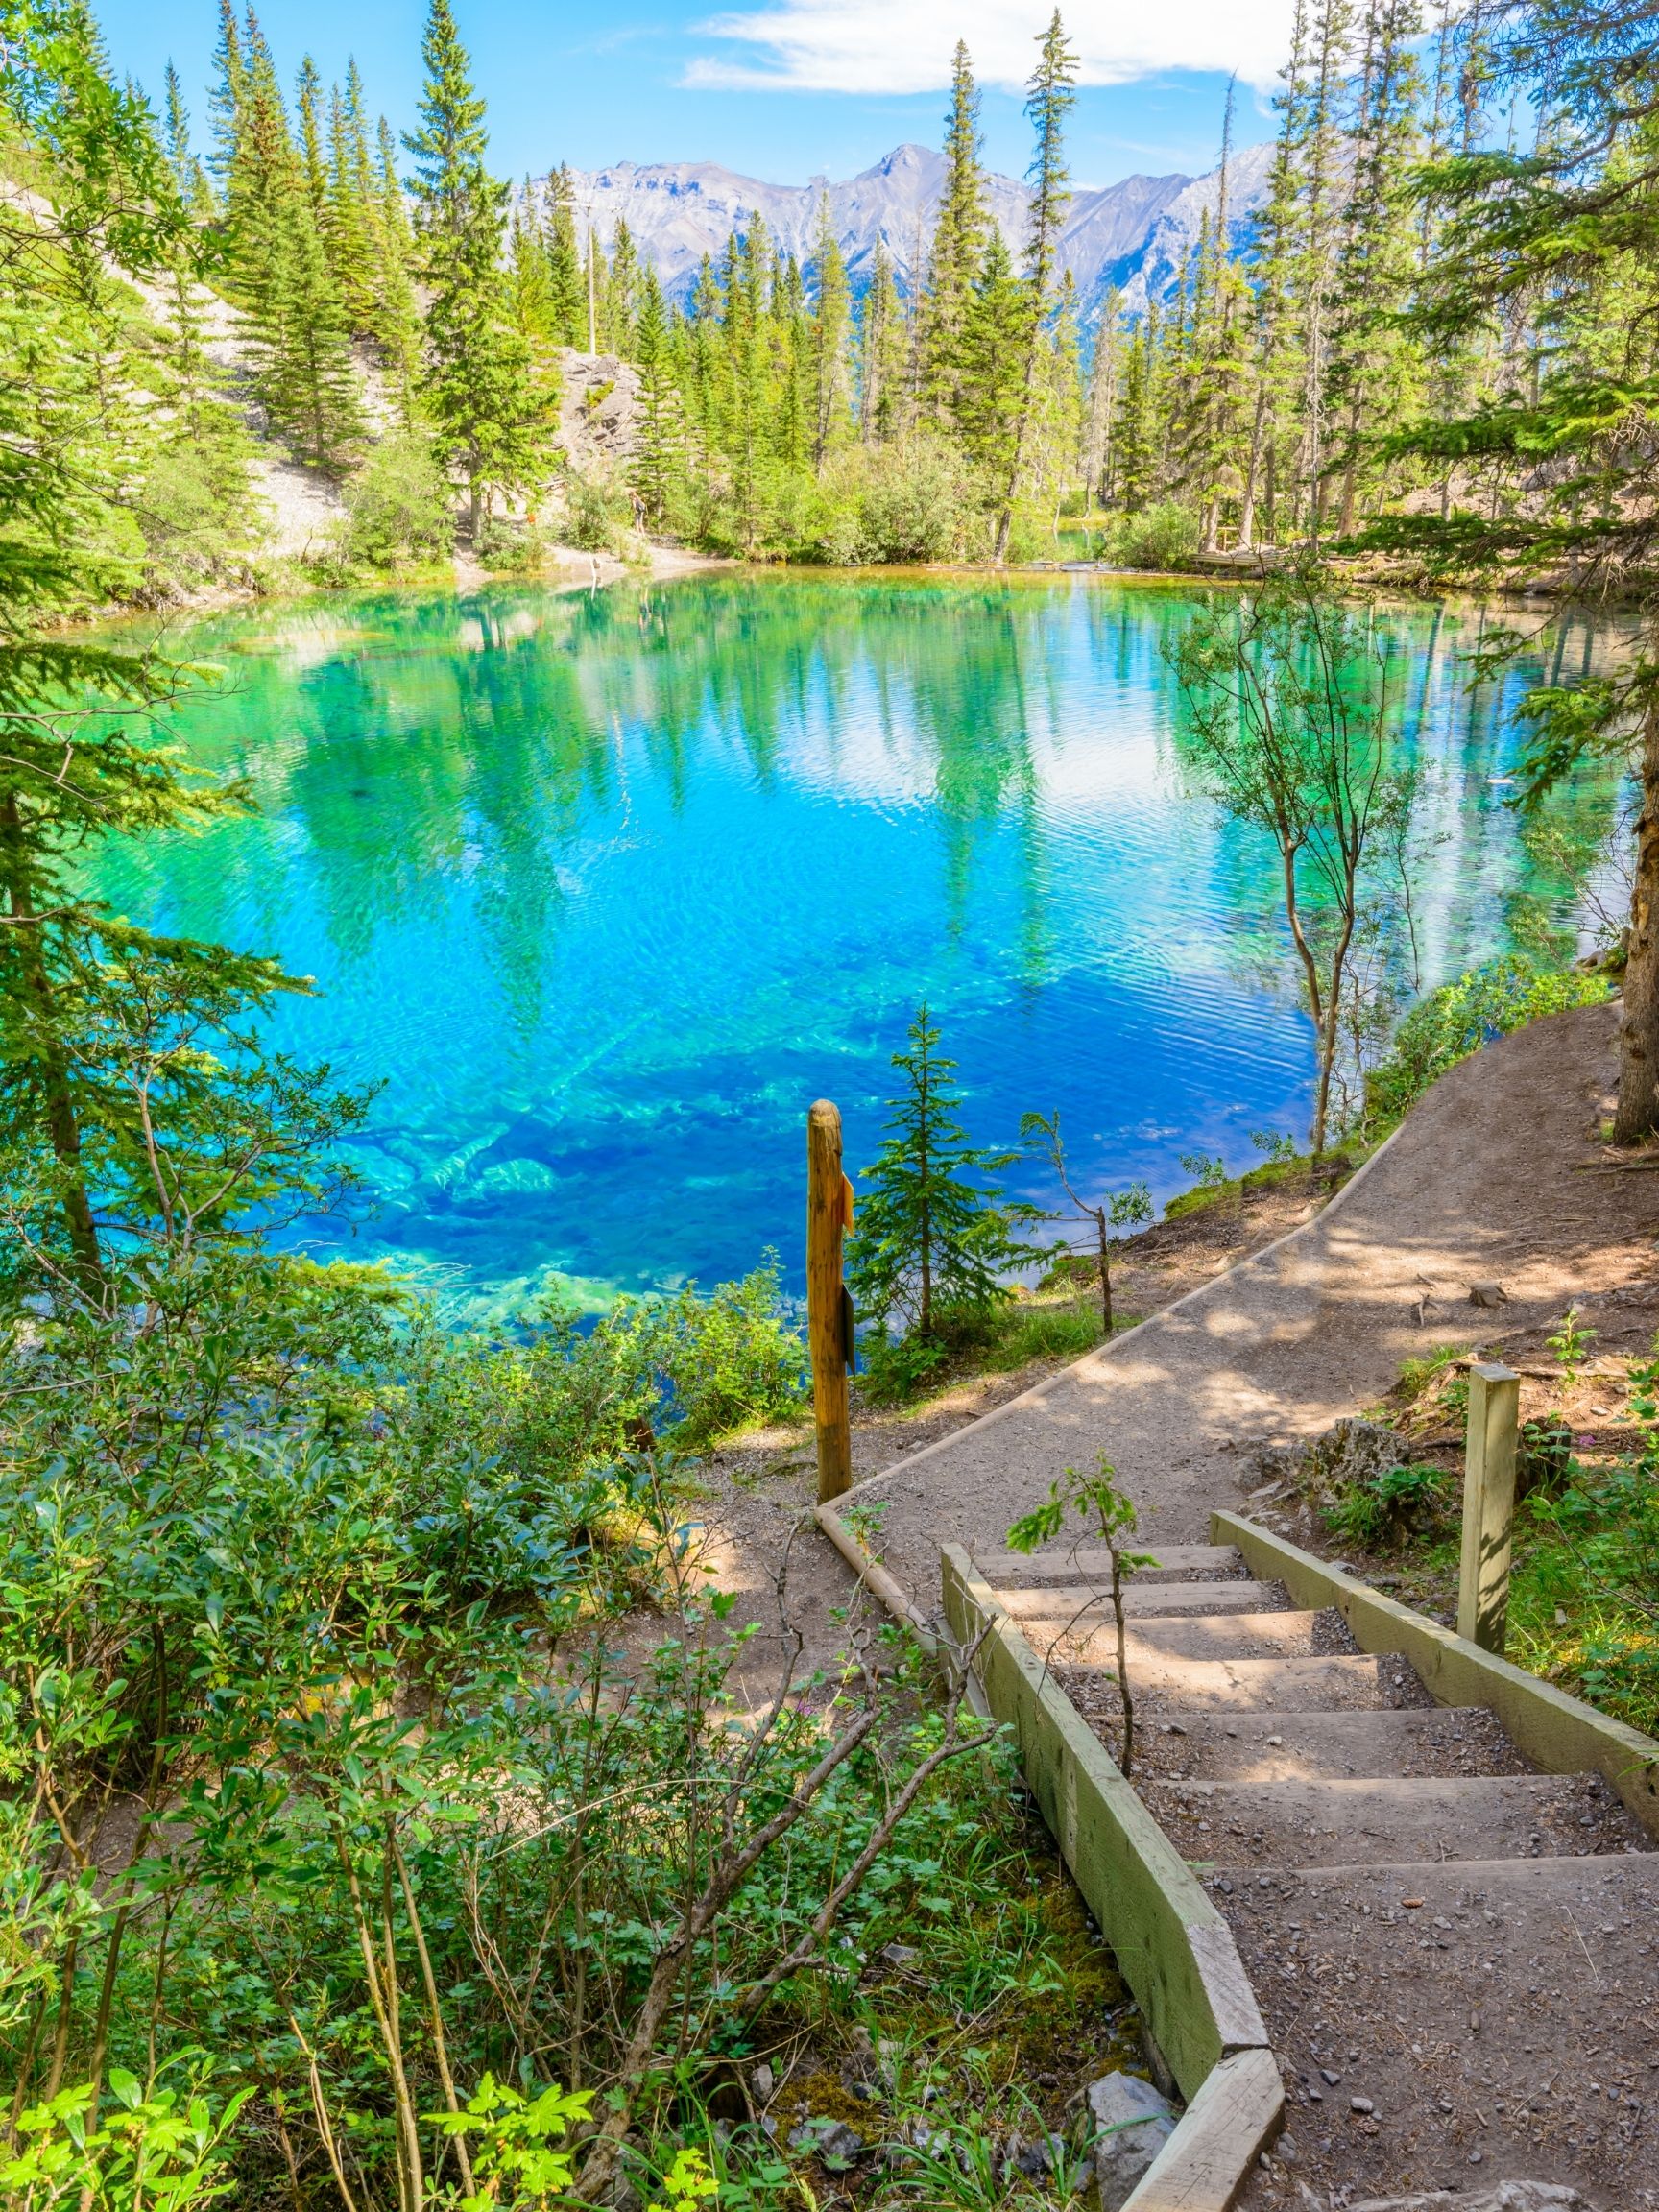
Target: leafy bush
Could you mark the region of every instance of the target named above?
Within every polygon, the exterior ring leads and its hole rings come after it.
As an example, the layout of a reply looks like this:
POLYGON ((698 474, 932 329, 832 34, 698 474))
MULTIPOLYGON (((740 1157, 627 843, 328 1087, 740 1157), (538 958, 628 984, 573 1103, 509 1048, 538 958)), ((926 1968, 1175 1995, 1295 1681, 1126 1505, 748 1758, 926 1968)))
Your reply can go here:
POLYGON ((389 431, 371 448, 365 461, 344 491, 347 515, 340 546, 347 561, 381 569, 395 569, 412 563, 440 560, 449 553, 453 540, 453 492, 434 458, 429 441, 418 431, 389 431))
POLYGON ((452 1334, 428 1320, 411 1341, 400 1406, 389 1416, 421 1460, 482 1454, 517 1478, 543 1489, 624 1457, 650 1439, 685 1453, 699 1450, 724 1431, 759 1420, 793 1417, 804 1404, 808 1376, 805 1345, 779 1312, 777 1266, 770 1262, 740 1282, 719 1286, 706 1297, 689 1285, 674 1295, 624 1299, 589 1327, 572 1310, 552 1305, 537 1312, 522 1341, 504 1342, 477 1334, 452 1334))
POLYGON ((1180 570, 1191 566, 1199 548, 1201 536, 1198 519, 1189 509, 1168 500, 1119 521, 1114 534, 1107 557, 1123 566, 1150 570, 1180 570))
POLYGON ((578 549, 597 553, 614 551, 618 542, 619 523, 613 496, 597 478, 571 471, 565 491, 566 517, 565 529, 568 542, 578 549))
POLYGON ((254 447, 232 409, 216 407, 196 409, 198 435, 185 435, 182 426, 154 450, 131 497, 144 544, 144 580, 147 592, 156 597, 242 575, 264 534, 266 504, 253 493, 250 466, 254 447))
POLYGON ((1544 969, 1518 953, 1494 961, 1467 973, 1430 995, 1401 1023, 1388 1057, 1366 1078, 1364 1119, 1369 1128, 1386 1127, 1399 1119, 1440 1075, 1485 1045, 1545 1016, 1574 1007, 1603 1002, 1610 993, 1606 977, 1582 971, 1544 969))
POLYGON ((907 564, 948 560, 961 553, 964 534, 974 518, 971 489, 961 460, 945 442, 923 432, 890 445, 853 448, 826 469, 818 486, 811 519, 809 552, 835 565, 907 564))
POLYGON ((1369 1546, 1393 1542, 1409 1533, 1420 1533, 1434 1522, 1443 1506, 1451 1484, 1444 1472, 1429 1464, 1400 1464, 1350 1485, 1324 1516, 1334 1531, 1347 1541, 1369 1546))

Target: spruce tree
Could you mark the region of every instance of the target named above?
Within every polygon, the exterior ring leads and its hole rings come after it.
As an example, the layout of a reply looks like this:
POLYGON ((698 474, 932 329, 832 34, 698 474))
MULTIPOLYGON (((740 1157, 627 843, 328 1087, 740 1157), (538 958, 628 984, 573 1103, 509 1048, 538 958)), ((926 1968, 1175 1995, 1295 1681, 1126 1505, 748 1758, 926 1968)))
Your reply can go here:
POLYGON ((1046 320, 1057 272, 1060 232, 1070 193, 1064 146, 1064 119, 1075 100, 1076 58, 1068 47, 1058 8, 1039 41, 1039 61, 1028 87, 1026 112, 1036 132, 1036 150, 1028 174, 1033 189, 1024 259, 1025 308, 1020 401, 1014 421, 1006 473, 1001 485, 994 548, 998 561, 1006 555, 1027 440, 1038 399, 1046 320))
POLYGON ((870 1187, 860 1199, 854 1231, 848 1247, 848 1278, 859 1310, 887 1324, 897 1316, 915 1339, 934 1342, 949 1329, 980 1324, 1013 1296, 1006 1278, 1033 1255, 1013 1234, 1011 1215, 996 1179, 1017 1155, 974 1146, 959 1120, 962 1094, 952 1078, 957 1064, 938 1052, 940 1037, 924 1003, 909 1025, 907 1047, 891 1058, 904 1079, 899 1095, 891 1100, 886 1141, 862 1178, 870 1187))
POLYGON ((606 275, 603 349, 628 360, 636 358, 636 324, 640 299, 641 270, 638 252, 626 221, 618 218, 612 242, 610 265, 606 275))
POLYGON ((376 262, 379 251, 375 180, 368 145, 361 82, 354 60, 349 62, 346 88, 332 87, 329 95, 326 167, 323 227, 333 276, 341 291, 354 334, 364 337, 376 337, 376 262))
POLYGON ((679 393, 676 388, 668 311, 655 272, 647 267, 641 278, 634 354, 639 373, 639 426, 632 462, 632 482, 646 520, 656 527, 664 526, 674 510, 685 466, 685 428, 679 393))
POLYGON ((182 204, 194 221, 205 220, 214 213, 213 194, 206 173, 192 149, 189 115, 178 72, 170 60, 165 65, 163 112, 164 133, 167 156, 182 204))
POLYGON ((1375 469, 1379 442, 1414 418, 1422 380, 1420 349, 1402 325, 1418 276, 1418 212, 1412 180, 1420 154, 1419 108, 1423 88, 1414 47, 1423 26, 1416 0, 1367 0, 1363 96, 1352 137, 1349 165, 1352 181, 1335 288, 1330 391, 1335 435, 1331 466, 1339 472, 1338 532, 1346 537, 1356 530, 1363 478, 1375 469))
POLYGON ((959 434, 963 449, 995 497, 1009 483, 1018 465, 1020 413, 1024 394, 1024 343, 1027 331, 1027 297, 999 230, 992 228, 970 303, 963 340, 962 378, 958 401, 959 434))
POLYGON ((847 342, 851 319, 851 297, 846 266, 833 228, 827 192, 819 195, 812 246, 814 298, 809 343, 811 373, 811 455, 814 466, 821 469, 826 458, 845 439, 849 431, 847 342))
POLYGON ((318 208, 326 191, 315 131, 314 71, 301 74, 302 147, 294 146, 272 56, 251 9, 239 50, 238 93, 227 186, 227 220, 238 302, 245 309, 253 387, 275 428, 301 457, 323 469, 339 469, 362 432, 348 309, 331 269, 318 208))
POLYGON ((585 344, 586 319, 586 281, 575 224, 574 180, 567 167, 563 165, 548 181, 544 225, 551 301, 552 332, 556 343, 580 350, 585 344))
POLYGON ((908 335, 884 236, 878 234, 874 250, 870 283, 861 305, 858 329, 858 416, 860 436, 866 444, 887 442, 902 428, 904 365, 908 349, 908 335))
POLYGON ((545 398, 533 387, 529 345, 513 324, 501 258, 508 191, 486 168, 485 104, 475 91, 448 0, 431 0, 422 51, 427 79, 420 105, 421 128, 403 140, 414 158, 417 246, 421 276, 428 289, 422 386, 440 462, 457 470, 467 487, 469 530, 476 542, 492 497, 534 484, 546 464, 545 398))
POLYGON ((987 225, 983 178, 980 163, 979 100, 967 45, 959 40, 953 56, 951 100, 947 121, 946 174, 930 252, 918 329, 922 392, 931 410, 949 423, 959 421, 968 346, 968 325, 984 259, 987 225))
POLYGON ((374 277, 371 328, 382 370, 393 389, 404 429, 414 424, 421 327, 413 282, 413 240, 406 202, 398 177, 396 144, 389 121, 382 115, 377 128, 377 186, 372 205, 374 247, 374 277))

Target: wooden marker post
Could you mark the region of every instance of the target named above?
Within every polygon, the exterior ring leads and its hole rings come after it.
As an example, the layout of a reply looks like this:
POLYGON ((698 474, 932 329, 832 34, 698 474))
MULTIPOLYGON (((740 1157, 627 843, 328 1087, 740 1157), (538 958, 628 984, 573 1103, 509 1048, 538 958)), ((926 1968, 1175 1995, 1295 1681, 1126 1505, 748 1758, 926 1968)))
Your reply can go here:
POLYGON ((813 1381, 820 1502, 830 1500, 846 1491, 853 1481, 847 1374, 851 1363, 851 1316, 843 1281, 843 1238, 853 1220, 853 1189, 842 1168, 842 1127, 837 1106, 822 1099, 810 1107, 807 1131, 808 1181, 806 1257, 808 1340, 813 1381))
POLYGON ((1470 1370, 1457 1633, 1486 1650, 1502 1656, 1505 1643, 1518 1442, 1519 1375, 1502 1364, 1473 1364, 1470 1370))

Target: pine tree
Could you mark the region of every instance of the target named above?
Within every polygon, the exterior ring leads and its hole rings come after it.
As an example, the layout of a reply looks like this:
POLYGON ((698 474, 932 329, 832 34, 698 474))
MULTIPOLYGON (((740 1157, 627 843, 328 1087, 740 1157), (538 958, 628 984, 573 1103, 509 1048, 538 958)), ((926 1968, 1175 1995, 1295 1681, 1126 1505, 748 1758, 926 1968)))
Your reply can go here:
POLYGON ((329 98, 326 177, 323 224, 331 270, 342 294, 354 334, 376 337, 376 260, 379 250, 375 181, 367 140, 361 82, 354 60, 349 65, 346 88, 332 87, 329 98))
POLYGON ((1037 147, 1028 176, 1033 187, 1024 261, 1025 313, 1022 387, 995 535, 995 558, 1006 556, 1026 446, 1039 390, 1041 358, 1058 263, 1060 230, 1070 195, 1063 140, 1064 119, 1073 103, 1077 62, 1067 44, 1058 8, 1039 41, 1039 61, 1028 87, 1026 112, 1036 132, 1037 147))
POLYGON ((860 437, 867 444, 885 443, 902 429, 903 383, 908 336, 884 235, 878 235, 874 250, 870 283, 861 305, 858 331, 858 414, 860 437))
POLYGON ((1116 457, 1113 440, 1123 341, 1121 296, 1115 287, 1109 290, 1101 305, 1088 381, 1088 404, 1079 465, 1084 489, 1086 513, 1096 504, 1109 508, 1115 497, 1116 457))
POLYGON ((206 173, 191 147, 190 120, 178 72, 169 59, 164 71, 164 129, 167 156, 181 202, 193 221, 205 221, 215 212, 212 190, 206 173))
POLYGON ((869 1184, 848 1249, 848 1278, 859 1309, 887 1324, 897 1315, 921 1342, 934 1341, 950 1327, 979 1321, 1012 1297, 1006 1278, 1031 1256, 1013 1235, 1010 1214, 995 1179, 1016 1156, 972 1145, 958 1118, 962 1098, 952 1076, 957 1064, 938 1053, 940 1035, 923 1005, 908 1027, 908 1048, 893 1055, 892 1064, 904 1076, 901 1094, 892 1100, 887 1139, 862 1179, 869 1184))
POLYGON ((221 197, 228 200, 246 96, 246 78, 241 34, 232 0, 218 0, 219 34, 214 54, 214 84, 209 100, 213 147, 207 165, 218 180, 221 197))
POLYGON ((609 269, 606 277, 603 349, 631 361, 636 355, 636 323, 640 301, 641 272, 638 252, 626 221, 618 218, 612 242, 609 269))
POLYGON ((493 496, 532 485, 546 463, 545 400, 533 387, 528 345, 512 322, 501 257, 508 190, 488 172, 484 101, 475 92, 448 0, 431 0, 422 51, 427 79, 420 105, 421 128, 403 141, 414 158, 418 253, 430 297, 425 319, 424 394, 441 463, 458 469, 468 489, 469 529, 476 542, 493 496))
POLYGON ((851 295, 846 266, 833 228, 827 192, 820 194, 815 221, 812 268, 815 295, 808 346, 812 380, 811 456, 814 467, 821 469, 828 455, 847 438, 850 430, 847 347, 851 317, 851 295))
POLYGON ((318 213, 326 190, 316 135, 315 72, 301 72, 301 148, 293 143, 272 57, 252 9, 241 39, 227 189, 227 219, 237 295, 246 311, 253 387, 274 426, 301 457, 324 469, 339 469, 361 433, 348 310, 332 273, 318 213))
POLYGON ((1301 305, 1302 417, 1298 476, 1310 541, 1318 546, 1327 485, 1327 383, 1337 262, 1346 71, 1354 26, 1354 0, 1317 0, 1313 36, 1313 58, 1306 109, 1300 249, 1295 283, 1301 305))
POLYGON ((987 226, 980 157, 979 101, 966 43, 958 42, 953 56, 951 103, 947 121, 946 176, 929 256, 925 294, 918 319, 921 387, 928 407, 949 423, 959 421, 968 345, 968 325, 984 260, 987 226))
POLYGON ((1337 428, 1332 466, 1340 470, 1338 531, 1346 537, 1356 530, 1361 478, 1378 442, 1412 419, 1422 384, 1419 349, 1404 331, 1401 320, 1418 277, 1418 227, 1412 178, 1420 153, 1418 112, 1423 86, 1413 46, 1423 28, 1416 0, 1367 0, 1362 100, 1353 134, 1349 164, 1352 183, 1335 291, 1329 396, 1337 428))
POLYGON ((141 97, 111 83, 86 12, 69 9, 45 24, 24 17, 10 60, 54 106, 52 157, 33 174, 31 191, 0 197, 0 442, 8 457, 0 483, 0 1141, 13 1198, 12 1230, 0 1260, 5 1275, 63 1317, 78 1298, 100 1310, 108 1295, 101 1211, 111 1187, 138 1159, 138 1105, 104 1081, 85 1049, 88 1015, 119 1013, 108 977, 124 959, 168 957, 168 945, 114 920, 88 892, 84 855, 94 839, 204 819, 226 803, 157 741, 149 721, 181 682, 159 655, 127 638, 98 639, 67 623, 136 585, 143 549, 125 504, 132 474, 135 411, 109 371, 112 330, 92 275, 114 266, 143 276, 181 266, 191 251, 190 210, 141 97))
POLYGON ((986 485, 998 491, 1010 481, 1018 462, 1020 412, 1024 393, 1024 361, 1028 300, 999 231, 991 229, 965 325, 958 415, 960 443, 986 485))
POLYGON ((675 385, 669 318, 657 275, 648 268, 641 278, 634 357, 639 372, 638 430, 632 461, 632 479, 645 520, 659 528, 667 522, 675 507, 685 463, 685 431, 680 396, 675 385))
POLYGON ((574 180, 567 167, 563 165, 548 180, 548 203, 544 223, 551 301, 552 333, 556 343, 580 350, 586 342, 586 281, 575 226, 574 180))
POLYGON ((397 397, 400 421, 406 430, 414 422, 420 356, 421 327, 413 279, 413 239, 406 202, 397 174, 396 142, 388 120, 379 118, 377 135, 378 178, 373 205, 375 276, 371 327, 382 368, 397 397))

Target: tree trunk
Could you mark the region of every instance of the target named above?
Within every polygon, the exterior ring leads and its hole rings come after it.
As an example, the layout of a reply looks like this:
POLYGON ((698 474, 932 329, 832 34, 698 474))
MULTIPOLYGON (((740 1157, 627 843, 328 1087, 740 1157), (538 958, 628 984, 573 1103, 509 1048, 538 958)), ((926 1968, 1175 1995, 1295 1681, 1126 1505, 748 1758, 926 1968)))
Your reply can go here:
POLYGON ((1620 1088, 1613 1131, 1615 1142, 1629 1143, 1659 1127, 1659 697, 1649 702, 1645 721, 1642 764, 1642 805, 1637 827, 1637 849, 1627 963, 1624 974, 1620 1027, 1620 1088))
POLYGON ((57 1039, 53 993, 40 940, 40 927, 30 894, 19 812, 14 796, 7 800, 0 814, 0 833, 8 850, 6 870, 8 904, 18 934, 18 957, 24 997, 32 1004, 39 1035, 36 1059, 47 1138, 63 1179, 60 1202, 75 1271, 86 1295, 98 1299, 105 1286, 98 1238, 84 1184, 78 1117, 67 1068, 57 1039))
POLYGON ((1264 373, 1258 389, 1240 514, 1238 542, 1239 550, 1251 550, 1254 545, 1258 482, 1261 468, 1267 391, 1264 373))

